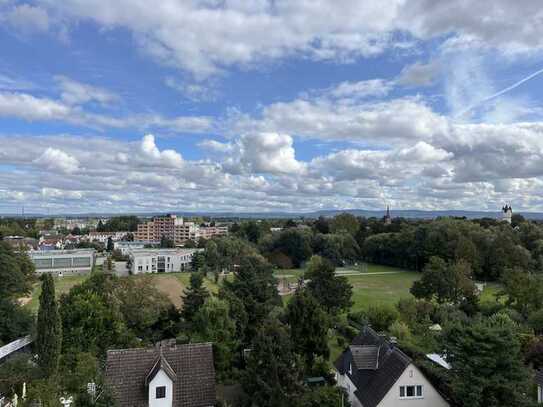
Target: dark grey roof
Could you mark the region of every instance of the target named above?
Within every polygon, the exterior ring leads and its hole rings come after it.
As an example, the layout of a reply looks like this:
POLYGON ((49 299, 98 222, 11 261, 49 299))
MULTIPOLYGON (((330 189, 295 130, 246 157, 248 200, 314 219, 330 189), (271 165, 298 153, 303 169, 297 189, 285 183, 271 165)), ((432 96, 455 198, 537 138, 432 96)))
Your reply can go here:
POLYGON ((158 364, 162 364, 175 374, 173 397, 173 407, 194 407, 211 406, 216 403, 215 375, 213 361, 212 343, 203 343, 199 344, 191 344, 162 346, 161 351, 158 347, 117 350, 111 350, 107 352, 106 373, 106 381, 118 402, 120 407, 148 407, 148 389, 145 384, 147 376, 153 372, 158 364))
POLYGON ((380 347, 375 345, 351 345, 349 349, 351 353, 352 357, 357 369, 374 370, 378 368, 378 360, 380 347))
POLYGON ((536 371, 535 378, 535 382, 538 386, 542 386, 543 388, 543 369, 540 369, 536 371))
POLYGON ((336 369, 342 374, 347 374, 358 390, 354 393, 364 407, 374 407, 378 405, 407 367, 411 363, 411 359, 398 348, 387 341, 385 337, 377 334, 374 330, 369 327, 365 327, 353 341, 351 346, 343 352, 341 356, 336 360, 335 365, 336 369), (353 355, 352 349, 358 349, 364 346, 367 350, 370 347, 378 348, 377 358, 376 356, 377 369, 357 369, 353 366, 357 366, 356 360, 358 356, 353 355), (353 363, 352 374, 349 372, 349 367, 353 363))

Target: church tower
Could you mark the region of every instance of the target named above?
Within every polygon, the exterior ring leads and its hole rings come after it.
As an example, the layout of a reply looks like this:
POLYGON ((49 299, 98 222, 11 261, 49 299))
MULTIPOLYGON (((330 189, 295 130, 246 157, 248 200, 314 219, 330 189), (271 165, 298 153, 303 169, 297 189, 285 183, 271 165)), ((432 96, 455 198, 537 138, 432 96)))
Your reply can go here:
POLYGON ((389 205, 387 205, 386 213, 383 220, 385 225, 390 225, 391 223, 391 219, 389 205))
POLYGON ((502 209, 502 221, 506 222, 510 224, 511 224, 512 218, 512 207, 509 205, 505 204, 504 208, 503 206, 502 209))

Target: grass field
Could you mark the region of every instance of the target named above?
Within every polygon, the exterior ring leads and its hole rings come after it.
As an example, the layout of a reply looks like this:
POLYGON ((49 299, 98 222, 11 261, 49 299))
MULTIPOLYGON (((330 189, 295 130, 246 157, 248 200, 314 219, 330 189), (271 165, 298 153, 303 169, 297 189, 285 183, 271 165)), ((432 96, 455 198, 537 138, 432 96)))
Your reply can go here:
MULTIPOLYGON (((190 280, 190 273, 159 273, 155 274, 146 274, 147 276, 151 275, 156 288, 168 296, 172 302, 178 307, 182 305, 181 296, 185 287, 189 286, 190 280)), ((85 281, 90 275, 82 275, 58 277, 54 277, 57 299, 61 294, 69 292, 72 287, 85 281)), ((39 297, 41 293, 41 283, 35 283, 31 296, 21 299, 22 303, 33 312, 37 312, 39 305, 39 297)), ((211 280, 205 277, 204 284, 210 292, 216 293, 219 287, 211 280)), ((140 278, 140 276, 130 276, 122 278, 140 278)))

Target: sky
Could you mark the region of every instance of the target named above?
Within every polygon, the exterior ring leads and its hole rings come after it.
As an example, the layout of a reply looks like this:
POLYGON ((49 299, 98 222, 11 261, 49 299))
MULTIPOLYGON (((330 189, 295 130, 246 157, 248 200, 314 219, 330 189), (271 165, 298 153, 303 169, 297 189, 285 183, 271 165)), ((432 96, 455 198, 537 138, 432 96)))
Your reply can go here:
POLYGON ((515 210, 543 212, 543 8, 534 0, 451 0, 443 3, 432 0, 295 0, 114 0, 37 0, 30 2, 0 0, 0 213, 30 212, 48 214, 99 212, 108 213, 193 211, 204 212, 301 212, 328 209, 426 209, 498 210, 506 202, 515 210))

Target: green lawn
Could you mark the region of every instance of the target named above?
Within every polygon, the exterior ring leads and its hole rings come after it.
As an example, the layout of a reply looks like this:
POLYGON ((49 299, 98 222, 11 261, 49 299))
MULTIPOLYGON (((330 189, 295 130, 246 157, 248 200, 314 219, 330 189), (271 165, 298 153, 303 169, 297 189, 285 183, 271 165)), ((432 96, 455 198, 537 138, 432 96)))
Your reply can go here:
POLYGON ((420 272, 405 271, 392 274, 375 274, 369 273, 366 275, 355 275, 347 277, 353 288, 353 303, 352 311, 357 311, 366 309, 371 305, 389 305, 393 306, 402 298, 408 298, 412 296, 409 291, 414 281, 420 279, 420 272))
MULTIPOLYGON (((54 278, 56 295, 58 299, 61 294, 69 292, 72 287, 81 283, 87 279, 91 275, 87 274, 88 275, 80 275, 57 277, 54 278)), ((24 305, 33 312, 37 312, 39 305, 39 297, 41 293, 41 283, 39 282, 34 285, 33 290, 31 294, 31 300, 24 305)))

